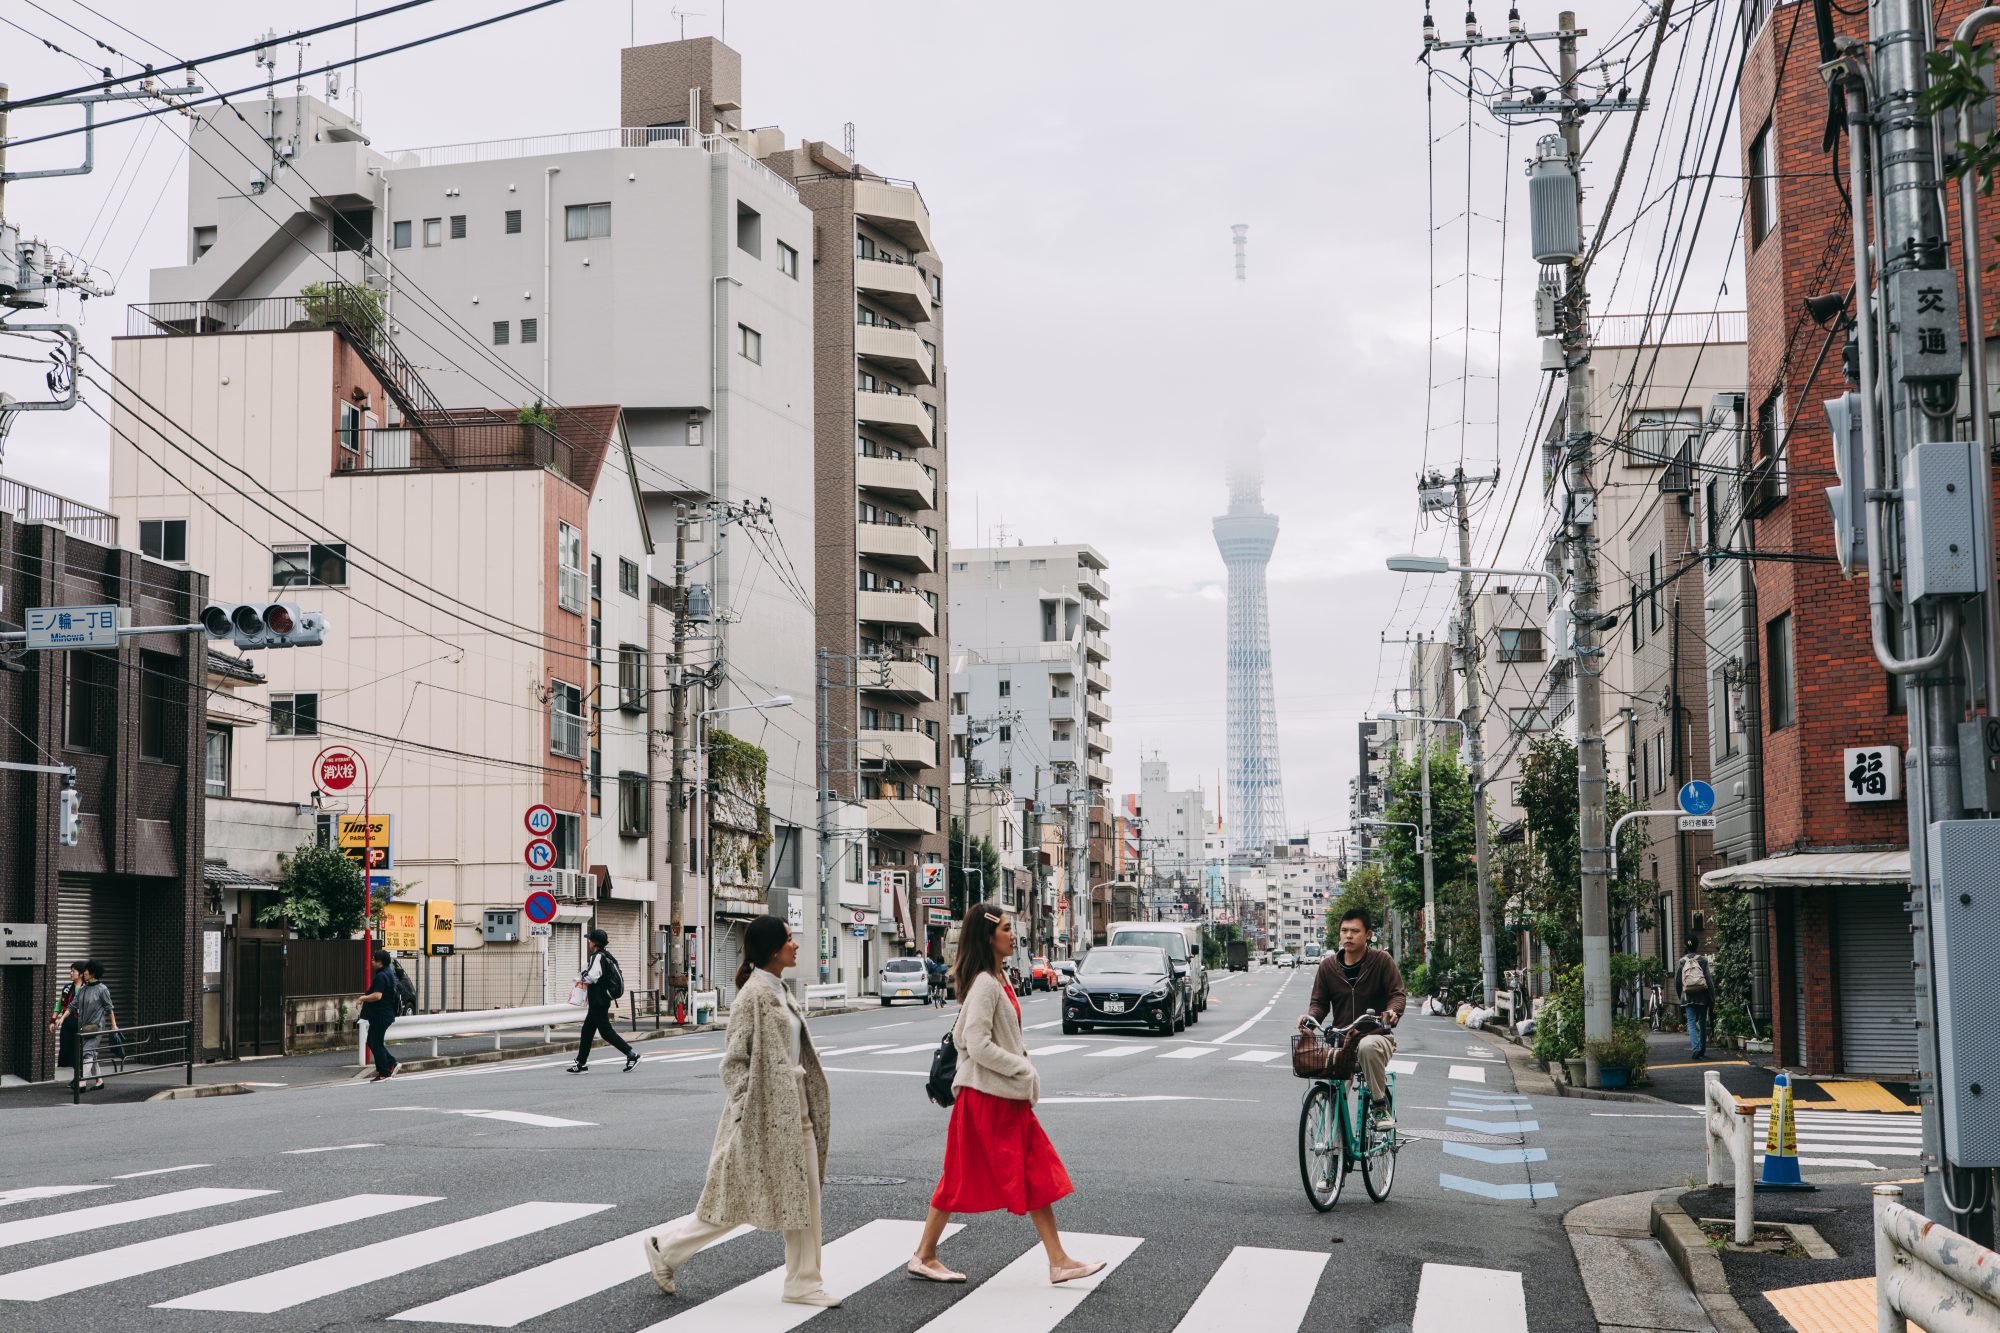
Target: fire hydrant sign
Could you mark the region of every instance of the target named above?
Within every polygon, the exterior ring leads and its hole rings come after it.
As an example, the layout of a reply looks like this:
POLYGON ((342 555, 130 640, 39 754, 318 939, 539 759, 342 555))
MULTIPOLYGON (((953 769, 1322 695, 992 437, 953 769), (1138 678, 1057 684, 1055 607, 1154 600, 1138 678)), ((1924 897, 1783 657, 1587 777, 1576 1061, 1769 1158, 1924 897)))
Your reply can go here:
POLYGON ((318 756, 315 775, 319 789, 326 791, 340 792, 352 787, 359 777, 360 767, 357 757, 344 747, 330 747, 318 756))

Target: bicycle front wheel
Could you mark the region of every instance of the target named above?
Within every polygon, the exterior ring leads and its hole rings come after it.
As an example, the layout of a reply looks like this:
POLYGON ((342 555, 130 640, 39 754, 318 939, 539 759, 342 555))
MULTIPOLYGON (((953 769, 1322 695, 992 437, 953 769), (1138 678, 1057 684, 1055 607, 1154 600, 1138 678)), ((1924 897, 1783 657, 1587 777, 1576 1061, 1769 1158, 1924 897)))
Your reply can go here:
POLYGON ((1342 1190, 1347 1166, 1345 1148, 1333 1086, 1325 1082, 1315 1082, 1306 1093, 1302 1106, 1299 1130, 1299 1159, 1302 1181, 1309 1199, 1317 1211, 1326 1212, 1334 1207, 1342 1190))
MULTIPOLYGON (((1376 1126, 1372 1107, 1362 1111, 1359 1137, 1361 1148, 1360 1165, 1366 1191, 1372 1200, 1379 1203, 1387 1199, 1392 1188, 1398 1147, 1395 1130, 1383 1131, 1376 1126)), ((1392 1112, 1394 1104, 1392 1095, 1390 1103, 1392 1112)))

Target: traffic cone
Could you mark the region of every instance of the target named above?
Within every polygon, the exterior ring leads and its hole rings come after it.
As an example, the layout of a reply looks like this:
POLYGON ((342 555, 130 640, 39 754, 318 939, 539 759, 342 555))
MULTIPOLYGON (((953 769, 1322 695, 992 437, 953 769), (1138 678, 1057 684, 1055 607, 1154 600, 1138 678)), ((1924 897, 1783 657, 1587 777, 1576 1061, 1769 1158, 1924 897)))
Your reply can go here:
POLYGON ((1802 1182, 1798 1160, 1793 1094, 1788 1073, 1779 1073, 1775 1078, 1761 1178, 1756 1186, 1758 1191, 1814 1191, 1819 1187, 1802 1182))

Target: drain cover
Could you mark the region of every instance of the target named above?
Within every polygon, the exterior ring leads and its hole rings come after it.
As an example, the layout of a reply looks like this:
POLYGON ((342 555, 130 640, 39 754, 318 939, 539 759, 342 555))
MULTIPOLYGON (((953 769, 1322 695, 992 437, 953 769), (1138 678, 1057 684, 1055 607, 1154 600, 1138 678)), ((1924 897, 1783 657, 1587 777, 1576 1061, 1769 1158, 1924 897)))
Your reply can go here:
POLYGON ((908 1183, 908 1179, 885 1176, 855 1175, 828 1175, 823 1180, 823 1184, 838 1186, 884 1187, 904 1185, 908 1183))
POLYGON ((1520 1146, 1525 1141, 1521 1135, 1498 1135, 1456 1130, 1427 1130, 1398 1128, 1397 1134, 1400 1139, 1448 1142, 1484 1146, 1520 1146))

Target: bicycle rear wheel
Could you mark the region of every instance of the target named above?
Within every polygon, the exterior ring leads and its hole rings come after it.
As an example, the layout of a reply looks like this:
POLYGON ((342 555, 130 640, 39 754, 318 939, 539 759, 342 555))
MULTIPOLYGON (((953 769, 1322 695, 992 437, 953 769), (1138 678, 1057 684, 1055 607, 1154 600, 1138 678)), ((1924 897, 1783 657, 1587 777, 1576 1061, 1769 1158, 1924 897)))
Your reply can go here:
MULTIPOLYGON (((1372 1200, 1379 1203, 1387 1199, 1392 1188, 1398 1146, 1395 1130, 1381 1131, 1376 1126, 1372 1107, 1363 1106, 1359 1137, 1361 1148, 1360 1165, 1366 1191, 1372 1200)), ((1389 1107, 1393 1116, 1394 1102, 1392 1088, 1389 1107)))
POLYGON ((1317 1211, 1325 1212, 1334 1207, 1343 1188, 1346 1171, 1346 1154, 1333 1085, 1323 1081, 1315 1081, 1303 1099, 1299 1130, 1299 1158, 1302 1182, 1309 1199, 1317 1211))

